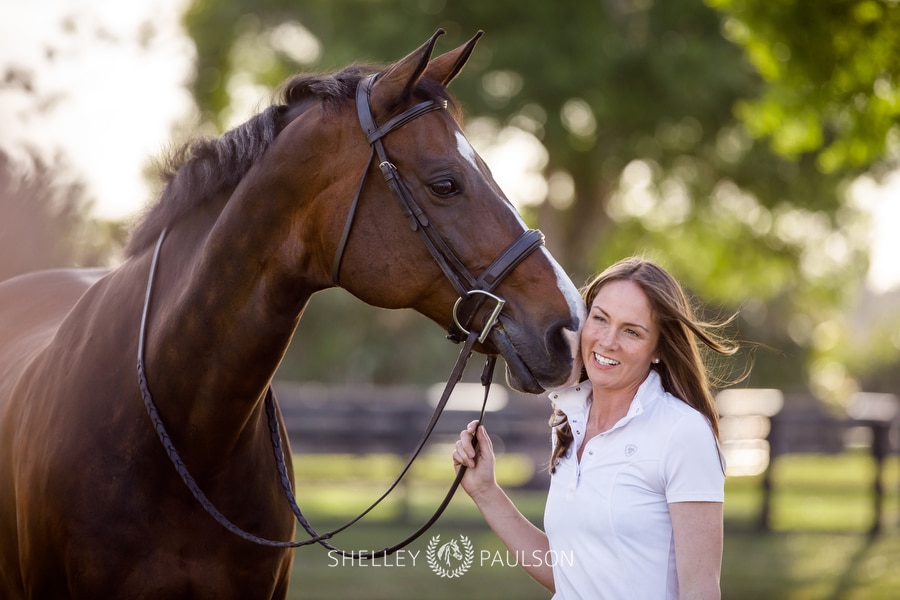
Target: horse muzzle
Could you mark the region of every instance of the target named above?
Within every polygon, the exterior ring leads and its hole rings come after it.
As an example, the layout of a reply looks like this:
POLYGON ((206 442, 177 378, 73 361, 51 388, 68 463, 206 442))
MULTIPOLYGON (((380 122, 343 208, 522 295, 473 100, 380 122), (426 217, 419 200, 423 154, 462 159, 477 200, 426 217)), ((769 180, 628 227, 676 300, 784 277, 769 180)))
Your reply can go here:
POLYGON ((541 394, 548 390, 562 388, 577 382, 582 366, 578 346, 579 332, 578 323, 567 322, 558 324, 550 328, 542 335, 531 332, 514 321, 507 321, 501 316, 497 325, 493 327, 487 337, 487 342, 506 360, 507 382, 513 389, 530 394, 541 394))

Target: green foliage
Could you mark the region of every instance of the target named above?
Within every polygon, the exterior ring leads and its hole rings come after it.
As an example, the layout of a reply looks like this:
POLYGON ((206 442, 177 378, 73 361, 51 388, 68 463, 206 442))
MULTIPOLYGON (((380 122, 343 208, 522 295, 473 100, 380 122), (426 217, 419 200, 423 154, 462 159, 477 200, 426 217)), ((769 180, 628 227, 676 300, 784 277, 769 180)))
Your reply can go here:
POLYGON ((900 92, 897 78, 900 71, 900 6, 893 0, 829 0, 817 2, 814 7, 802 2, 772 2, 764 0, 707 0, 709 4, 727 15, 723 30, 727 37, 744 48, 750 60, 768 84, 760 97, 743 99, 738 106, 740 116, 754 136, 769 137, 774 151, 793 158, 806 153, 816 153, 818 167, 824 172, 865 167, 882 160, 890 143, 893 161, 897 160, 897 121, 900 116, 900 92))
MULTIPOLYGON (((896 115, 895 48, 899 35, 892 3, 872 1, 843 5, 835 0, 811 12, 798 2, 777 3, 688 0, 564 3, 464 0, 311 0, 300 5, 284 0, 196 0, 185 21, 197 44, 199 65, 194 91, 204 114, 220 127, 241 113, 234 106, 249 90, 271 88, 294 70, 328 71, 352 62, 388 62, 407 54, 441 26, 447 31, 438 51, 460 44, 480 28, 487 32, 453 88, 471 124, 490 122, 495 133, 511 127, 535 137, 548 153, 541 174, 565 185, 537 205, 520 207, 528 221, 546 232, 549 246, 577 284, 621 256, 644 253, 659 259, 692 289, 698 299, 727 313, 743 310, 740 337, 762 343, 753 383, 794 387, 805 385, 815 324, 835 319, 861 284, 866 269, 867 241, 860 214, 847 202, 846 183, 884 155, 896 115), (756 141, 759 135, 777 136, 771 147, 756 141), (825 81, 828 93, 816 96, 825 81)), ((372 349, 378 380, 389 377, 380 357, 396 360, 396 347, 372 349)), ((415 353, 432 351, 420 332, 407 340, 415 353)), ((322 308, 322 319, 335 324, 347 315, 322 308)), ((397 330, 386 324, 374 338, 396 337, 397 330)), ((308 369, 324 375, 332 362, 308 369)), ((334 340, 344 351, 361 347, 334 340)))

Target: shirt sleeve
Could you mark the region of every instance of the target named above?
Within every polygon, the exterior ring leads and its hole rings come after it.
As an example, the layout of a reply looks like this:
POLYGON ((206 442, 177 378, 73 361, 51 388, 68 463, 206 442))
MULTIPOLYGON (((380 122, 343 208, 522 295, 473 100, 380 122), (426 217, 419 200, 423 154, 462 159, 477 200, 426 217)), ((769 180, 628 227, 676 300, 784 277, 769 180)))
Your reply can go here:
POLYGON ((711 427, 704 416, 694 410, 684 415, 674 424, 661 465, 667 503, 696 501, 707 502, 724 502, 724 461, 711 427))

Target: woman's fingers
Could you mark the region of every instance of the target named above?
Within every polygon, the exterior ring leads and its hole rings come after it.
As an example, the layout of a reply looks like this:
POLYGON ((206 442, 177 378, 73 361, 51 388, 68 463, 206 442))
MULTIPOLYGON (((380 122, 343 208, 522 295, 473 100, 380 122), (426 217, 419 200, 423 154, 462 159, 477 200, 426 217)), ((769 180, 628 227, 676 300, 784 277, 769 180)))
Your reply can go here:
POLYGON ((492 441, 486 430, 484 426, 478 426, 477 437, 478 444, 484 448, 486 453, 493 453, 492 441))
MULTIPOLYGON (((463 465, 469 468, 474 468, 477 451, 473 443, 473 438, 476 433, 476 429, 478 426, 478 421, 471 421, 464 430, 460 431, 460 438, 456 442, 452 456, 455 465, 463 465)), ((483 439, 484 435, 483 431, 478 433, 479 440, 483 439)))
POLYGON ((454 463, 471 468, 475 466, 475 451, 469 440, 457 440, 453 455, 454 463))
POLYGON ((452 455, 453 459, 455 465, 464 465, 467 467, 471 467, 472 458, 466 450, 466 446, 468 441, 466 438, 466 432, 464 431, 460 433, 460 438, 456 441, 452 455))

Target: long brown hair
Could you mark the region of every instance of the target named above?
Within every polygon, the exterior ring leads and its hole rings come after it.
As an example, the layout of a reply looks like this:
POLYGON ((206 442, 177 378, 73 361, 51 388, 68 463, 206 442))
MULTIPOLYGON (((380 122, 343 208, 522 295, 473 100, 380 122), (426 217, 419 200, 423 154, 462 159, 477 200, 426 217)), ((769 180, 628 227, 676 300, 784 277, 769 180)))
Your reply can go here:
MULTIPOLYGON (((697 317, 691 302, 678 282, 663 268, 643 258, 631 257, 612 265, 586 284, 581 291, 586 306, 590 307, 600 289, 611 281, 630 281, 639 285, 648 298, 652 316, 659 328, 657 355, 660 361, 650 366, 659 374, 665 390, 694 408, 707 418, 714 433, 718 438, 718 413, 712 391, 712 386, 735 383, 716 376, 714 360, 715 356, 733 356, 739 348, 715 332, 733 321, 734 316, 721 322, 706 322, 697 317)), ((552 474, 574 439, 565 414, 555 406, 549 424, 554 428, 556 439, 548 468, 552 474)), ((583 371, 582 380, 588 379, 583 371)))

